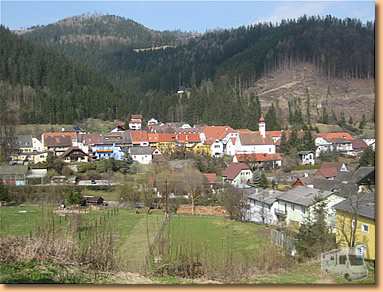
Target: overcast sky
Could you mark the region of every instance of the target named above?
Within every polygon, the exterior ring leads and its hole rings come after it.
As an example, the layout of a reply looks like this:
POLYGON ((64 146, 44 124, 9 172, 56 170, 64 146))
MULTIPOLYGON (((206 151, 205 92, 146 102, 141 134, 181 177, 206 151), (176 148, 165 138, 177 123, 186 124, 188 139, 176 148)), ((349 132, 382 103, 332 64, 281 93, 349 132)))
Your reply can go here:
POLYGON ((296 18, 303 15, 331 15, 343 18, 345 17, 358 18, 364 22, 375 18, 375 1, 369 1, 281 1, 245 1, 241 2, 225 1, 133 1, 76 1, 72 0, 60 1, 28 1, 0 0, 1 17, 0 23, 12 29, 25 28, 34 25, 43 25, 52 23, 63 18, 86 13, 94 13, 113 14, 132 19, 150 28, 158 30, 173 30, 178 29, 186 31, 194 31, 203 32, 210 29, 237 27, 241 25, 246 25, 262 21, 268 21, 277 22, 285 18, 296 18))

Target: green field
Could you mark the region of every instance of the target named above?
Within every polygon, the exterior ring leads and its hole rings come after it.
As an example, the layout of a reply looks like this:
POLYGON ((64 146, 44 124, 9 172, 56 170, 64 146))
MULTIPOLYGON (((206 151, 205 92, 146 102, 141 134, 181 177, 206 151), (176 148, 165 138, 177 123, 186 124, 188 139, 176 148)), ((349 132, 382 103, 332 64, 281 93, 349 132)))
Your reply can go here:
MULTIPOLYGON (((116 215, 110 215, 111 209, 93 210, 86 214, 81 215, 81 226, 87 226, 106 217, 110 219, 108 225, 117 235, 115 242, 118 252, 119 266, 124 272, 107 274, 83 270, 78 267, 69 267, 56 263, 34 261, 28 262, 4 263, 0 264, 0 282, 71 283, 151 283, 174 284, 211 283, 289 284, 347 284, 344 279, 321 273, 319 261, 300 264, 283 257, 270 242, 270 230, 267 226, 250 223, 243 223, 226 219, 222 217, 202 216, 173 215, 162 234, 167 241, 167 252, 163 253, 161 265, 179 269, 175 273, 157 274, 158 266, 148 266, 147 261, 149 254, 149 242, 156 246, 161 242, 156 237, 163 221, 163 212, 157 211, 149 215, 144 212, 136 214, 134 210, 119 209, 116 215), (179 273, 180 263, 200 263, 204 274, 188 277, 179 273), (136 276, 139 274, 151 275, 149 277, 136 276)), ((68 221, 57 215, 46 216, 53 209, 48 206, 27 205, 23 206, 0 208, 0 236, 13 235, 19 236, 33 234, 46 218, 55 220, 55 228, 65 230, 68 225, 68 221)), ((350 284, 374 284, 374 272, 370 271, 369 278, 362 281, 351 282, 350 284)))

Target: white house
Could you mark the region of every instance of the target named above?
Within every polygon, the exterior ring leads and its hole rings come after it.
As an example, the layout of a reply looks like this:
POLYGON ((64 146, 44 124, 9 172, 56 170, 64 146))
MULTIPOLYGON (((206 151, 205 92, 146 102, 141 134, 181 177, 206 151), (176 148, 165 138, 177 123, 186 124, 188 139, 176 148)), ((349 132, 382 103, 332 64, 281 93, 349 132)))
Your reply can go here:
POLYGON ((129 122, 129 129, 134 130, 140 130, 142 125, 143 118, 142 115, 138 114, 133 114, 130 119, 129 122))
POLYGON ((319 157, 321 153, 331 151, 335 151, 350 155, 352 154, 352 144, 353 136, 346 132, 330 132, 326 133, 319 133, 315 139, 316 153, 316 157, 319 157))
POLYGON ((137 162, 141 164, 150 164, 152 161, 153 155, 152 157, 153 152, 152 148, 148 146, 137 146, 130 148, 129 152, 132 159, 132 160, 137 162))
POLYGON ((224 181, 229 183, 236 187, 245 187, 252 179, 253 174, 251 170, 247 164, 243 163, 237 163, 233 162, 227 167, 223 173, 223 177, 224 181))
POLYGON ((315 207, 320 203, 324 203, 327 216, 326 220, 329 227, 335 232, 335 224, 336 214, 333 206, 346 199, 336 195, 332 192, 328 191, 323 191, 314 188, 303 186, 298 186, 288 191, 283 193, 278 196, 278 205, 275 211, 279 221, 284 221, 288 224, 294 223, 299 225, 304 223, 308 216, 313 216, 315 207))
POLYGON ((255 192, 249 194, 247 202, 248 202, 248 208, 246 211, 246 220, 253 222, 265 224, 278 224, 278 219, 275 211, 278 206, 278 201, 277 197, 283 193, 276 190, 269 189, 269 190, 260 189, 256 189, 255 192))
POLYGON ((375 152, 375 138, 362 138, 362 139, 369 147, 370 145, 375 152))
POLYGON ((299 151, 298 154, 300 159, 300 163, 303 165, 314 165, 315 163, 315 156, 313 151, 299 151))
POLYGON ((149 127, 154 125, 158 125, 159 124, 158 120, 157 120, 153 118, 152 118, 147 122, 147 126, 149 127))
POLYGON ((259 133, 255 132, 243 132, 245 133, 240 133, 238 138, 235 142, 235 154, 240 153, 265 153, 272 154, 276 153, 276 147, 273 142, 271 138, 267 136, 263 136, 259 133))
POLYGON ((210 147, 211 151, 211 156, 214 157, 222 157, 224 153, 224 145, 222 141, 216 140, 216 141, 212 143, 210 147))
POLYGON ((333 151, 333 147, 332 143, 321 137, 317 137, 316 139, 315 137, 315 145, 316 147, 315 156, 318 157, 322 154, 320 153, 325 153, 331 151, 333 151))

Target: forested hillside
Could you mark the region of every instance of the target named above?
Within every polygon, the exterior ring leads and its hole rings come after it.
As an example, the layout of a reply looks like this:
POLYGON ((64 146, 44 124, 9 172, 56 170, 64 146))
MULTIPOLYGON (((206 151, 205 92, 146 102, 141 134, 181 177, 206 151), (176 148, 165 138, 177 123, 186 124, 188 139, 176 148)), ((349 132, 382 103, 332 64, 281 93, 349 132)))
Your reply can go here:
POLYGON ((17 111, 19 121, 25 123, 71 123, 89 117, 99 116, 111 119, 118 115, 119 106, 122 102, 121 96, 106 79, 96 74, 81 64, 69 61, 67 57, 53 50, 40 45, 33 44, 15 35, 0 25, 0 96, 2 100, 6 100, 8 105, 17 111))
MULTIPOLYGON (((332 17, 302 17, 296 20, 282 21, 279 26, 266 23, 232 29, 212 31, 199 36, 174 32, 155 32, 130 20, 114 16, 69 18, 55 24, 35 28, 21 35, 39 47, 43 44, 51 48, 46 55, 38 50, 44 57, 21 50, 26 57, 13 54, 5 48, 5 54, 12 56, 1 79, 6 81, 2 86, 12 85, 12 93, 16 84, 33 87, 33 93, 40 98, 21 98, 19 92, 16 96, 19 104, 24 104, 22 122, 46 121, 69 122, 89 116, 98 116, 109 119, 126 117, 130 113, 137 112, 163 120, 196 123, 230 124, 234 127, 245 127, 256 128, 256 121, 261 110, 267 113, 273 129, 287 124, 287 104, 286 99, 305 100, 308 92, 318 100, 312 100, 312 116, 302 106, 298 110, 304 112, 303 116, 311 116, 313 123, 321 118, 315 105, 332 95, 337 101, 324 103, 324 106, 342 104, 343 94, 330 95, 306 90, 305 82, 300 82, 301 89, 289 92, 298 96, 287 97, 284 93, 284 101, 280 103, 275 95, 269 99, 261 98, 262 108, 257 95, 263 92, 258 81, 277 71, 283 72, 301 64, 309 64, 320 78, 314 88, 327 88, 331 80, 366 80, 374 78, 374 23, 363 24, 355 19, 339 19, 332 17), (44 66, 52 54, 61 62, 58 66, 44 66), (146 50, 136 49, 146 47, 162 46, 162 49, 146 50), (180 87, 187 89, 183 95, 175 94, 180 87), (88 72, 79 76, 74 73, 67 74, 62 72, 83 72, 88 72), (45 99, 49 101, 42 107, 37 104, 45 99), (37 81, 29 75, 44 76, 37 81), (43 61, 24 62, 30 58, 43 61), (16 62, 17 66, 9 66, 10 62, 16 62), (47 71, 57 72, 52 77, 47 71), (28 70, 22 70, 23 66, 28 66, 28 70), (93 73, 90 68, 100 74, 93 73), (68 99, 67 94, 73 96, 68 99)), ((342 111, 352 114, 346 109, 328 108, 339 116, 342 111)), ((19 39, 7 32, 3 32, 16 43, 22 43, 19 39)), ((370 107, 364 106, 362 111, 368 111, 370 107)), ((32 48, 30 43, 25 45, 32 48)))

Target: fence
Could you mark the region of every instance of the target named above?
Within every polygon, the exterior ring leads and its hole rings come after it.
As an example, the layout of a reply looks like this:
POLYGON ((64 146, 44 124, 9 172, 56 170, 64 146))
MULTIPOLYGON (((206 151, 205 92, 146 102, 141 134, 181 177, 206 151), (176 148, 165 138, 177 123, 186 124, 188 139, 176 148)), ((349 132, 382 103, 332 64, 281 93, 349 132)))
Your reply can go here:
POLYGON ((292 238, 288 236, 283 232, 278 230, 272 229, 271 232, 271 240, 273 244, 278 246, 287 251, 290 255, 294 256, 296 254, 295 243, 295 239, 292 238))

